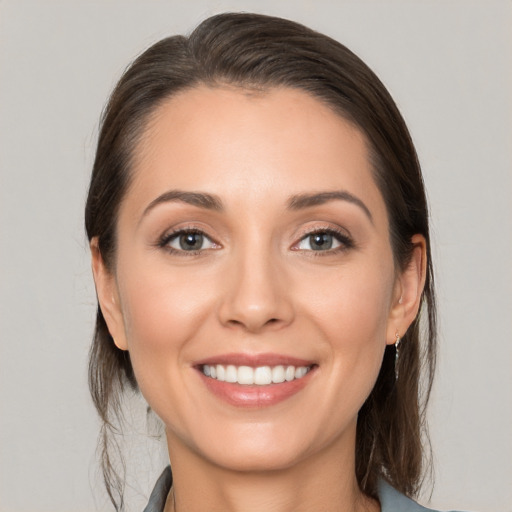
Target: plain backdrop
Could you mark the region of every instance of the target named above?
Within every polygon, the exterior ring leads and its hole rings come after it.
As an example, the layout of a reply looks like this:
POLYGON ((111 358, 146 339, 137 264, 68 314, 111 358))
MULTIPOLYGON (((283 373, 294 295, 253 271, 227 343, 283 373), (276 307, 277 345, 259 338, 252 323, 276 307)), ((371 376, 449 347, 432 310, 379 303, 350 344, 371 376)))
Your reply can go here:
MULTIPOLYGON (((436 476, 430 503, 436 507, 485 512, 512 511, 512 65, 512 3, 506 0, 394 1, 377 0, 229 1, 86 0, 50 1, 3 0, 0 5, 0 512, 69 512, 110 510, 99 482, 95 451, 98 422, 87 392, 86 364, 95 311, 95 296, 89 268, 89 255, 83 227, 83 209, 96 138, 99 115, 111 88, 132 58, 156 40, 173 33, 186 33, 208 15, 227 10, 247 10, 282 16, 302 22, 343 42, 371 66, 389 88, 408 123, 420 155, 431 206, 441 329, 439 369, 429 415, 436 476)), ((133 400, 134 431, 126 442, 131 455, 130 510, 141 511, 153 483, 166 461, 159 442, 146 436, 141 404, 133 400)), ((427 504, 431 489, 427 485, 422 500, 427 504)))

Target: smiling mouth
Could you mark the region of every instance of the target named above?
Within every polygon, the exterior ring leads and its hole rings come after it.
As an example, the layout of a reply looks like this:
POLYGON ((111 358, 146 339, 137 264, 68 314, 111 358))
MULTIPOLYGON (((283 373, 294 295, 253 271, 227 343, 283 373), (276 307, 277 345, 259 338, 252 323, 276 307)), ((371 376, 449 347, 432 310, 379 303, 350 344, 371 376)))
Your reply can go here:
POLYGON ((251 354, 235 353, 221 354, 196 362, 194 367, 209 391, 218 398, 232 406, 239 408, 260 409, 275 405, 284 401, 299 393, 312 381, 313 375, 318 370, 319 364, 310 360, 299 358, 289 355, 270 353, 251 354))
POLYGON ((280 365, 272 366, 262 366, 254 367, 242 365, 240 366, 215 364, 217 365, 202 364, 200 369, 205 376, 218 381, 243 385, 254 386, 267 386, 301 379, 311 371, 314 365, 306 366, 280 365))

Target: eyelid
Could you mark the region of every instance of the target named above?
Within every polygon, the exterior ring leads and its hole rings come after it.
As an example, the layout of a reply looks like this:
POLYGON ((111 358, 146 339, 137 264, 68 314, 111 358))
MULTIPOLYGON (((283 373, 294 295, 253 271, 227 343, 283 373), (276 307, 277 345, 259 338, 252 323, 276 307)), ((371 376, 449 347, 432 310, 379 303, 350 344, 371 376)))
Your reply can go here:
POLYGON ((210 235, 207 232, 204 228, 200 228, 196 225, 187 225, 170 229, 164 232, 159 238, 156 245, 161 248, 175 254, 189 256, 197 255, 213 249, 221 248, 221 245, 210 235), (178 238, 179 236, 188 233, 200 234, 205 238, 210 241, 213 246, 208 248, 188 251, 172 247, 169 245, 172 240, 178 238))
POLYGON ((343 251, 354 247, 355 245, 353 238, 346 230, 331 225, 317 226, 319 225, 307 228, 298 235, 298 240, 292 245, 291 249, 297 251, 302 251, 311 253, 315 253, 315 255, 330 254, 343 251), (328 249, 324 251, 316 251, 309 249, 301 249, 297 247, 304 239, 318 233, 325 233, 330 234, 336 238, 340 245, 334 248, 328 249))
MULTIPOLYGON (((324 225, 317 225, 305 228, 296 236, 297 240, 290 248, 294 251, 302 251, 318 255, 325 254, 325 255, 343 251, 354 247, 355 245, 353 238, 345 229, 328 224, 324 225), (304 239, 318 233, 326 233, 332 235, 338 242, 340 246, 320 251, 316 251, 312 249, 301 249, 297 247, 304 239)), ((172 253, 187 256, 199 255, 207 251, 214 250, 222 248, 222 245, 211 236, 205 228, 191 224, 172 228, 165 231, 158 239, 155 245, 172 253), (187 233, 197 233, 203 235, 214 246, 209 248, 187 251, 182 249, 174 248, 169 245, 170 241, 177 238, 181 235, 187 233)))

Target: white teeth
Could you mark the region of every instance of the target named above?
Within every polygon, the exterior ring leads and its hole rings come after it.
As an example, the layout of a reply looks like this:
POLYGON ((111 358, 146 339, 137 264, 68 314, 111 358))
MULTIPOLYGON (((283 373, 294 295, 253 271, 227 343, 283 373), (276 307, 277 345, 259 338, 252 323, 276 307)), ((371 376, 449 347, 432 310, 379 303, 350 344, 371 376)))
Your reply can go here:
POLYGON ((257 367, 254 372, 254 383, 258 385, 267 385, 272 383, 272 370, 268 365, 263 367, 257 367))
POLYGON ((218 364, 216 365, 203 365, 202 370, 205 376, 221 381, 246 385, 263 385, 278 384, 302 378, 310 371, 311 367, 307 366, 296 367, 291 365, 286 366, 278 365, 273 367, 267 366, 256 367, 228 365, 226 366, 218 364))
POLYGON ((238 369, 238 379, 237 379, 239 384, 251 385, 254 384, 254 369, 250 367, 246 366, 240 366, 238 369))
POLYGON ((225 381, 231 383, 237 382, 237 369, 236 367, 232 365, 228 365, 226 369, 225 377, 225 381))
POLYGON ((217 365, 216 368, 216 375, 217 373, 216 379, 220 381, 225 381, 225 370, 224 366, 220 365, 217 365))
POLYGON ((295 378, 298 379, 302 378, 307 372, 308 371, 306 367, 297 367, 295 371, 295 378))
POLYGON ((285 381, 285 371, 283 366, 277 366, 272 369, 272 382, 275 383, 281 383, 285 381))

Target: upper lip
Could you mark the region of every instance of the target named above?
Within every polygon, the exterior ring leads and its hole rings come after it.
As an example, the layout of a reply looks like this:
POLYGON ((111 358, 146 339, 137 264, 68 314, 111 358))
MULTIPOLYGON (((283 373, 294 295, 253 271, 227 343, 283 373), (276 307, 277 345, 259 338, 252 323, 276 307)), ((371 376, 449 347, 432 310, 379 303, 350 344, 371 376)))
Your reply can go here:
POLYGON ((271 353, 254 354, 234 353, 228 353, 209 357, 196 362, 193 366, 214 365, 219 364, 223 365, 246 366, 252 367, 271 366, 278 366, 278 365, 299 367, 304 366, 312 366, 315 362, 287 355, 271 353))

